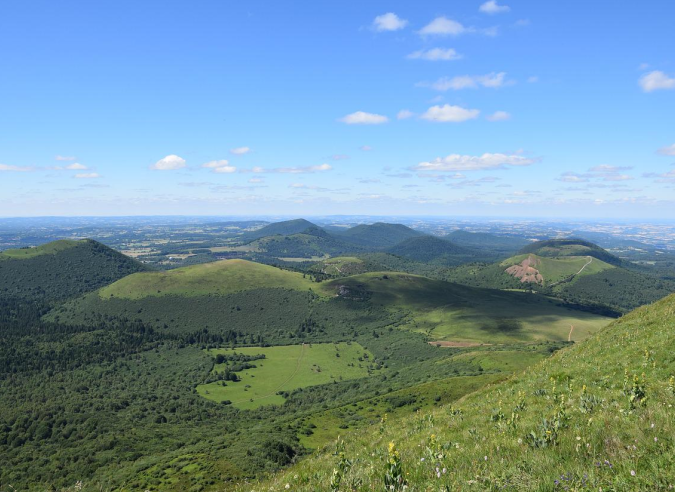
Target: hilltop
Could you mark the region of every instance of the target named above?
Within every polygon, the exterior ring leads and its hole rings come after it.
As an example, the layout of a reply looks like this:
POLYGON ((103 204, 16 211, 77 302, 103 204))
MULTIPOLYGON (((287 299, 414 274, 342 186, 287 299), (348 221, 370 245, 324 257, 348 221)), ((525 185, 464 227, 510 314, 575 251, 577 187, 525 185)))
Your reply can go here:
POLYGON ((502 255, 512 255, 530 243, 526 239, 519 237, 499 235, 484 233, 471 232, 463 230, 456 230, 445 236, 447 240, 462 247, 480 250, 494 254, 502 255))
POLYGON ((426 235, 422 236, 417 236, 408 238, 388 249, 386 252, 415 261, 427 263, 434 263, 442 265, 455 265, 467 262, 476 257, 475 252, 446 240, 435 236, 426 235))
POLYGON ((675 283, 625 268, 622 260, 590 242, 575 239, 542 241, 525 247, 517 255, 497 263, 463 265, 451 272, 448 279, 467 285, 504 289, 519 289, 532 290, 561 298, 569 302, 587 306, 600 312, 627 312, 639 306, 653 302, 675 291, 675 283))
POLYGON ((466 486, 483 490, 501 489, 516 490, 669 490, 675 483, 675 442, 675 413, 671 408, 675 399, 675 360, 671 355, 675 342, 675 295, 642 308, 613 323, 588 340, 559 352, 508 381, 482 389, 453 404, 401 420, 391 426, 383 417, 382 424, 344 435, 336 446, 328 446, 322 452, 259 484, 248 483, 236 490, 254 491, 291 489, 302 491, 327 490, 331 483, 350 488, 384 489, 387 483, 407 483, 411 490, 457 490, 466 486))
POLYGON ((4 296, 53 301, 74 297, 97 289, 133 273, 149 270, 144 265, 98 242, 91 240, 59 240, 36 247, 8 250, 0 253, 0 292, 4 296))
POLYGON ((521 249, 519 254, 528 254, 530 253, 545 257, 567 257, 572 256, 576 257, 585 256, 590 256, 614 266, 623 266, 623 261, 597 245, 588 241, 581 239, 550 239, 552 240, 539 241, 531 244, 521 249))
POLYGON ((246 241, 250 241, 261 238, 271 236, 285 236, 302 233, 309 229, 319 229, 319 227, 311 222, 304 219, 295 219, 293 220, 283 221, 269 224, 253 231, 247 232, 241 237, 246 241))
POLYGON ((341 239, 352 244, 373 250, 385 249, 393 246, 407 239, 424 234, 401 224, 393 224, 378 222, 373 224, 355 226, 339 234, 341 239))

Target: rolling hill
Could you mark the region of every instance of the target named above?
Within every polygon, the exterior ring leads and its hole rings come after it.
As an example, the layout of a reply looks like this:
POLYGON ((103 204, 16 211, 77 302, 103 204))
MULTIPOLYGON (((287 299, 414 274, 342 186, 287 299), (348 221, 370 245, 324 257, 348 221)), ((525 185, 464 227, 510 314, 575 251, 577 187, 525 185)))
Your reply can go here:
POLYGON ((572 256, 577 257, 590 256, 614 266, 622 266, 623 261, 595 244, 581 239, 550 239, 552 240, 541 241, 533 243, 521 249, 520 254, 527 254, 531 253, 539 256, 556 258, 572 256))
POLYGON ((372 250, 382 250, 393 246, 407 239, 423 235, 424 234, 401 224, 392 224, 379 222, 372 224, 355 226, 339 234, 339 238, 351 244, 372 250))
POLYGON ((269 224, 256 230, 247 232, 241 236, 244 241, 250 241, 261 238, 271 236, 287 236, 302 233, 311 228, 315 229, 319 229, 318 226, 304 219, 296 219, 292 220, 284 221, 269 224))
POLYGON ((674 283, 624 268, 622 260, 593 244, 582 240, 552 240, 539 242, 522 249, 520 254, 498 263, 459 266, 450 274, 449 279, 466 285, 506 289, 528 289, 562 298, 570 302, 592 306, 601 309, 606 306, 619 312, 626 312, 639 306, 656 301, 675 291, 674 283))
POLYGON ((476 255, 474 251, 457 245, 449 241, 435 236, 425 235, 410 237, 391 247, 387 251, 388 253, 406 258, 414 261, 428 263, 433 263, 445 266, 462 264, 475 259, 476 255))
POLYGON ((513 236, 507 236, 484 233, 471 232, 463 230, 456 230, 444 237, 453 243, 466 248, 480 250, 497 256, 504 255, 510 256, 529 244, 529 242, 524 238, 513 236))
POLYGON ((671 355, 675 346, 675 296, 670 296, 652 305, 641 308, 616 321, 586 341, 563 350, 505 382, 482 389, 455 403, 389 425, 384 418, 381 425, 345 435, 337 444, 269 479, 236 488, 248 491, 279 490, 285 487, 301 491, 324 490, 327 483, 352 484, 383 491, 388 483, 406 484, 411 490, 504 489, 518 491, 541 490, 669 490, 675 482, 675 442, 675 413, 671 409, 675 396, 675 360, 671 355))
POLYGON ((13 297, 51 301, 71 298, 97 289, 133 273, 148 270, 144 265, 102 244, 92 240, 59 240, 33 248, 25 248, 5 251, 0 253, 0 296, 13 297))

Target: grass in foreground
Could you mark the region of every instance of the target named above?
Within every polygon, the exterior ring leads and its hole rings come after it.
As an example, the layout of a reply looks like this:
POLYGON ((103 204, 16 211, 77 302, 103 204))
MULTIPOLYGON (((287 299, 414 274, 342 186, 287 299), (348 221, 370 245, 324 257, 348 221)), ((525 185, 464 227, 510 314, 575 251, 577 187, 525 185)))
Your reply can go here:
POLYGON ((264 482, 243 484, 236 488, 243 491, 390 490, 400 491, 491 490, 533 491, 568 490, 622 491, 635 490, 672 490, 675 486, 675 323, 675 295, 653 305, 641 308, 613 323, 590 340, 560 352, 509 381, 479 390, 452 406, 421 413, 392 425, 385 420, 371 428, 347 435, 335 445, 327 447, 311 458, 264 482))
MULTIPOLYGON (((332 343, 330 344, 309 344, 268 347, 251 347, 232 349, 214 349, 206 351, 210 356, 241 354, 248 356, 264 355, 266 357, 249 362, 256 368, 249 368, 236 372, 240 381, 218 381, 197 386, 198 393, 206 398, 220 402, 228 400, 236 407, 242 409, 252 409, 263 405, 282 404, 286 398, 279 393, 310 386, 363 377, 368 376, 368 367, 373 358, 372 354, 356 343, 332 343)), ((228 369, 227 363, 215 364, 214 372, 221 373, 228 369)), ((230 367, 237 363, 232 362, 230 367)))

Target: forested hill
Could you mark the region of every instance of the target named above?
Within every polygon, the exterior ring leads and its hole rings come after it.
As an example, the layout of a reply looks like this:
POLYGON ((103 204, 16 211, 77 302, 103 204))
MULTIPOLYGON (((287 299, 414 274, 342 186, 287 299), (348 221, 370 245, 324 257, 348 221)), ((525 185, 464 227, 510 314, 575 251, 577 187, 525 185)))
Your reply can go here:
POLYGON ((532 253, 540 256, 549 257, 586 256, 590 256, 598 259, 615 266, 623 266, 623 261, 602 248, 591 242, 580 239, 552 239, 533 243, 521 249, 520 253, 525 254, 532 253))
POLYGON ((304 219, 294 219, 270 224, 254 231, 248 232, 241 238, 246 241, 250 241, 264 237, 280 235, 285 236, 303 233, 309 229, 316 230, 318 226, 304 219))
POLYGON ((420 236, 423 234, 401 224, 392 224, 380 222, 368 225, 360 225, 350 228, 337 236, 352 244, 372 249, 385 249, 393 246, 409 238, 420 236))
POLYGON ((146 266, 98 242, 91 240, 72 241, 68 240, 61 240, 42 245, 38 247, 9 250, 0 253, 0 296, 49 301, 71 298, 100 288, 133 273, 148 270, 146 266))

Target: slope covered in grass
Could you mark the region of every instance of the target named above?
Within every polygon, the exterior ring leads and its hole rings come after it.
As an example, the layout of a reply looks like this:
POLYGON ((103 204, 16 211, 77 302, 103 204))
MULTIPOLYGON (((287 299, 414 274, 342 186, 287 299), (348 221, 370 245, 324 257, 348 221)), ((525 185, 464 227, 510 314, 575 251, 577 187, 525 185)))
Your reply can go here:
POLYGON ((334 280, 321 284, 320 289, 327 295, 369 299, 374 304, 407 315, 407 322, 402 327, 427 334, 434 340, 446 340, 485 343, 503 343, 538 340, 567 340, 570 336, 570 326, 574 326, 572 340, 581 340, 608 323, 608 318, 562 307, 556 301, 537 295, 519 292, 507 292, 489 289, 474 288, 414 275, 391 272, 375 272, 334 280))
POLYGON ((374 250, 387 248, 395 245, 409 238, 423 235, 421 233, 401 224, 392 224, 379 222, 372 224, 355 226, 343 232, 337 236, 345 241, 355 245, 374 250))
POLYGON ((580 256, 591 256, 598 259, 615 266, 621 266, 623 261, 602 248, 593 243, 580 239, 553 239, 533 243, 521 249, 521 254, 525 254, 532 253, 540 256, 551 257, 580 256))
POLYGON ((190 297, 208 295, 223 295, 248 290, 263 288, 283 288, 297 290, 307 290, 312 287, 312 282, 299 273, 283 270, 270 266, 243 260, 223 260, 216 262, 197 265, 159 272, 145 272, 127 277, 99 291, 100 298, 139 299, 154 296, 163 296, 176 295, 190 297))
POLYGON ((25 248, 5 251, 0 254, 0 295, 4 296, 53 301, 65 299, 95 290, 133 273, 148 270, 144 265, 102 244, 92 240, 83 240, 77 241, 61 240, 52 242, 33 248, 25 248))
POLYGON ((384 490, 388 484, 397 484, 391 490, 429 490, 594 490, 639 491, 672 490, 675 485, 675 332, 675 295, 653 305, 643 307, 616 321, 588 340, 559 352, 508 381, 479 390, 452 406, 447 406, 390 424, 385 421, 365 431, 345 435, 344 440, 263 483, 242 485, 236 490, 259 491, 291 489, 298 491, 331 490, 331 484, 340 484, 332 490, 384 490))

